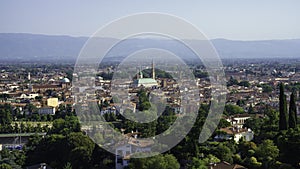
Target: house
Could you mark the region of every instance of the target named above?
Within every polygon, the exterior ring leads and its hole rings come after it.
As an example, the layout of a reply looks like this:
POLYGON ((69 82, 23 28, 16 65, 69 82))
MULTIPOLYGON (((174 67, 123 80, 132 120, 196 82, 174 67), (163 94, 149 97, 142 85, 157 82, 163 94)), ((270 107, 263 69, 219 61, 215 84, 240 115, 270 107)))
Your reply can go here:
POLYGON ((124 135, 128 138, 128 142, 126 143, 119 143, 121 144, 117 145, 116 152, 116 156, 115 163, 116 169, 122 169, 127 166, 128 166, 130 158, 130 157, 136 153, 143 152, 151 152, 151 144, 152 146, 154 142, 151 140, 143 140, 137 139, 137 135, 141 133, 136 132, 132 132, 124 135))
POLYGON ((250 115, 246 114, 236 114, 238 115, 234 115, 227 118, 226 120, 231 123, 231 125, 235 127, 242 128, 247 119, 251 118, 250 115))
POLYGON ((47 101, 47 106, 52 107, 57 107, 58 105, 58 98, 48 98, 47 101))
POLYGON ((36 93, 32 93, 26 94, 27 93, 22 93, 19 98, 22 99, 34 99, 38 96, 40 95, 36 93))
POLYGON ((221 128, 220 131, 224 132, 219 134, 213 139, 218 140, 230 140, 232 137, 237 144, 242 137, 245 141, 251 141, 254 137, 254 132, 250 129, 234 127, 227 127, 225 128, 221 128))

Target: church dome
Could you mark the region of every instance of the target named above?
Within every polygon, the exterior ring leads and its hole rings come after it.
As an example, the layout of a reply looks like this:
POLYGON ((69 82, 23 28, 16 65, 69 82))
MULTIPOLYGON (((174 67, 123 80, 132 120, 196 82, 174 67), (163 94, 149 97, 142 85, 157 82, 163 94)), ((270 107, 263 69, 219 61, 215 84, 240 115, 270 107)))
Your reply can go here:
POLYGON ((64 78, 60 81, 63 83, 70 83, 70 80, 68 78, 64 78))

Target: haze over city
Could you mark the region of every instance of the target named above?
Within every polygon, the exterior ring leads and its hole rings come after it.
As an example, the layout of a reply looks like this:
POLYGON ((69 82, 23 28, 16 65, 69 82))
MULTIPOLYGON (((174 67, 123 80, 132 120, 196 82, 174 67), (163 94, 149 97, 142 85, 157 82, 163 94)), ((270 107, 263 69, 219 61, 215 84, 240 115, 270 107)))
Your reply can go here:
POLYGON ((187 2, 176 0, 171 0, 161 1, 157 0, 144 2, 136 0, 126 2, 117 0, 105 1, 99 1, 93 0, 86 3, 80 0, 73 0, 61 1, 57 0, 51 1, 46 1, 30 0, 26 1, 8 0, 2 0, 0 8, 0 20, 1 22, 0 33, 27 33, 53 35, 90 36, 97 30, 109 22, 122 17, 136 13, 151 12, 157 12, 166 13, 180 17, 195 25, 210 39, 222 38, 234 40, 261 40, 284 39, 295 39, 300 38, 299 10, 300 2, 296 0, 280 1, 274 0, 258 1, 260 0, 244 1, 233 0, 221 1, 216 0, 206 1, 199 1, 195 0, 187 2))

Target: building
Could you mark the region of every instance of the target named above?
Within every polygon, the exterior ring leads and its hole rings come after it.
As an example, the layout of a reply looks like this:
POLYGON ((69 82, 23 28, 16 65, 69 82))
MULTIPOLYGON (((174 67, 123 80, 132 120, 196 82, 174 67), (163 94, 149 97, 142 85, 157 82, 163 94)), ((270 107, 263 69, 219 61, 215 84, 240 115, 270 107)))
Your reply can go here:
POLYGON ((128 142, 117 146, 116 151, 116 156, 115 163, 116 169, 122 169, 127 166, 128 166, 130 158, 133 154, 143 152, 151 152, 151 144, 152 146, 154 142, 153 141, 141 140, 137 139, 138 132, 132 132, 125 135, 126 136, 128 137, 128 142))
POLYGON ((55 115, 55 108, 53 107, 45 107, 38 109, 38 114, 42 114, 46 115, 50 114, 48 115, 55 115))
POLYGON ((55 107, 54 108, 58 106, 58 98, 48 98, 47 101, 47 106, 51 107, 55 107))
POLYGON ((22 99, 34 99, 38 96, 40 95, 36 93, 32 93, 26 94, 27 93, 22 93, 19 98, 22 99))
POLYGON ((63 88, 63 87, 62 85, 58 85, 54 84, 55 85, 50 84, 46 84, 44 85, 32 85, 32 89, 30 89, 34 92, 44 92, 48 90, 56 90, 56 91, 64 89, 63 88))
POLYGON ((137 87, 143 86, 147 88, 150 87, 157 86, 157 84, 156 80, 155 80, 151 78, 139 78, 141 79, 136 79, 134 82, 134 86, 137 87))
POLYGON ((142 70, 139 71, 139 75, 137 75, 137 78, 138 79, 134 80, 133 85, 134 87, 138 87, 142 86, 147 88, 155 86, 158 86, 158 84, 156 80, 155 79, 155 73, 154 62, 152 62, 152 78, 144 78, 143 75, 142 70))
POLYGON ((238 115, 231 116, 226 119, 227 121, 231 123, 232 126, 240 128, 243 128, 243 126, 245 123, 247 119, 251 118, 250 115, 246 114, 236 114, 238 115))
POLYGON ((224 132, 215 136, 214 138, 216 141, 221 140, 229 140, 233 138, 233 140, 237 143, 241 140, 239 139, 244 139, 246 141, 251 141, 254 137, 254 132, 250 129, 241 128, 235 127, 227 127, 225 128, 221 128, 220 131, 224 132))

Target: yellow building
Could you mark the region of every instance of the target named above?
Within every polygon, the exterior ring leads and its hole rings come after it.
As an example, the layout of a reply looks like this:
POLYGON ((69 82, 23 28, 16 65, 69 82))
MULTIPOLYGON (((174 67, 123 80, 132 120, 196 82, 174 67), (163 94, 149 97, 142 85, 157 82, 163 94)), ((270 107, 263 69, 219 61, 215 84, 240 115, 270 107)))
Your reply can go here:
POLYGON ((52 107, 57 107, 58 105, 58 98, 48 98, 47 101, 47 106, 52 107))

